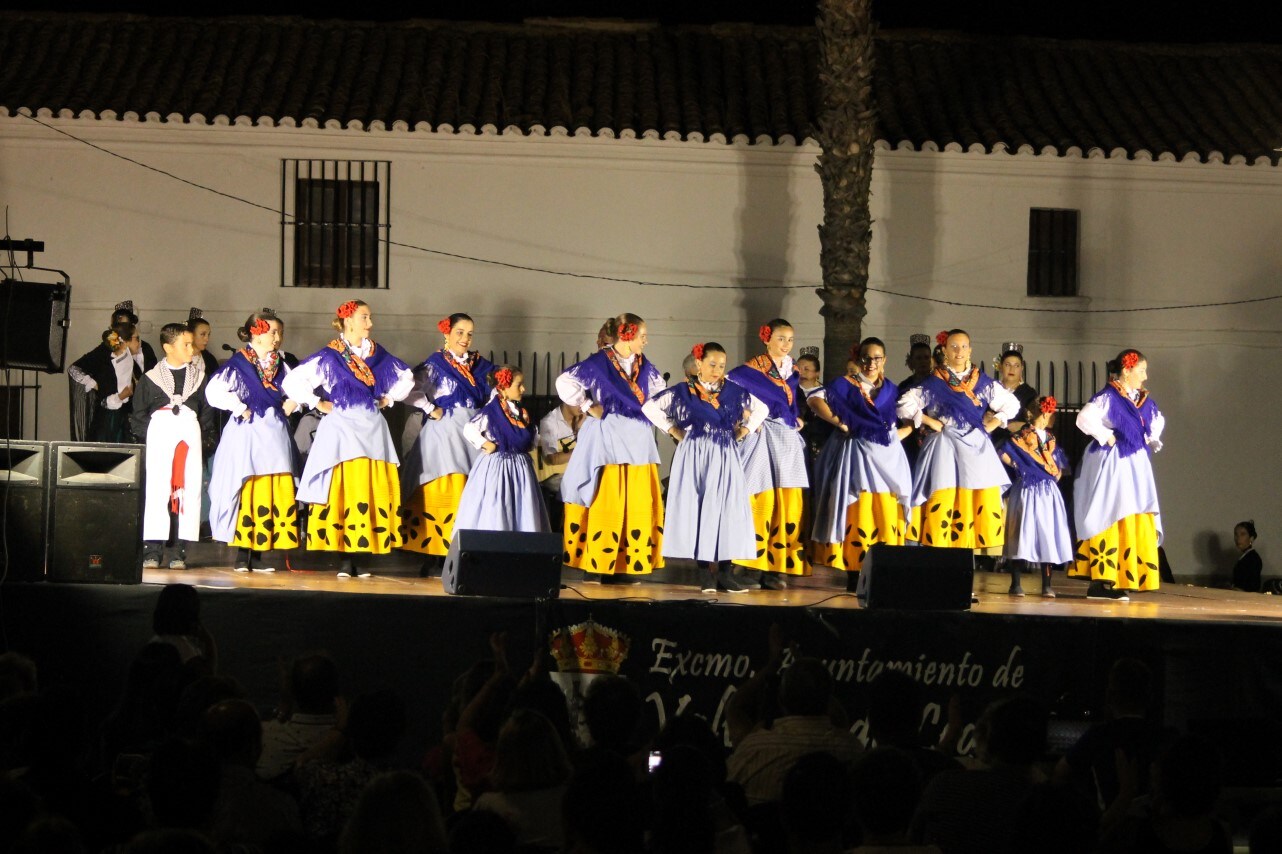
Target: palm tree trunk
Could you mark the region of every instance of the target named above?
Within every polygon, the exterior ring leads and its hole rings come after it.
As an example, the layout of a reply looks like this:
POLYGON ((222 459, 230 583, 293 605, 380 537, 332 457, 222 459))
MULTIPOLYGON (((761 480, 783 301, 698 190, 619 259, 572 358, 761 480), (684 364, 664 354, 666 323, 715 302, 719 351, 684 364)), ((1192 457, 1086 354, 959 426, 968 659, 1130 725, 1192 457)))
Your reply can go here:
POLYGON ((823 187, 824 221, 819 227, 823 287, 817 291, 823 302, 821 313, 825 320, 823 356, 826 376, 831 377, 844 373, 849 348, 861 338, 862 320, 866 313, 865 294, 868 278, 871 234, 870 195, 876 115, 872 94, 875 25, 871 13, 872 0, 820 0, 817 24, 819 30, 820 72, 823 100, 817 136, 822 148, 816 167, 823 187))

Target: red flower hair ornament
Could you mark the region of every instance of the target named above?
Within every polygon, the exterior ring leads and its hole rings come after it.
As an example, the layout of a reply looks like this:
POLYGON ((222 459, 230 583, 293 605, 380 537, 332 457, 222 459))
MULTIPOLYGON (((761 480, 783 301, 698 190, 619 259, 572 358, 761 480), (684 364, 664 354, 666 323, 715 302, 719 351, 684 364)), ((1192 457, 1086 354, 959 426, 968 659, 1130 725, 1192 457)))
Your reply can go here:
POLYGON ((339 306, 336 313, 340 319, 346 319, 352 317, 355 313, 358 307, 357 301, 353 300, 349 300, 339 306))
POLYGON ((1058 405, 1056 399, 1052 396, 1048 396, 1043 398, 1039 405, 1040 411, 1044 414, 1052 414, 1056 412, 1058 405))
POLYGON ((496 386, 499 390, 506 390, 512 385, 513 379, 513 372, 507 368, 502 368, 495 373, 494 378, 496 386))
POLYGON ((624 323, 619 326, 618 333, 618 340, 628 342, 635 340, 638 334, 638 325, 633 323, 624 323))
POLYGON ((1121 365, 1123 369, 1134 369, 1138 364, 1140 360, 1138 353, 1132 351, 1125 354, 1121 360, 1121 365))
POLYGON ((940 347, 945 346, 950 334, 946 330, 938 332, 935 338, 936 342, 940 347))
POLYGON ((768 343, 772 335, 772 329, 770 325, 766 324, 761 326, 759 330, 759 337, 762 343, 768 343))
POLYGON ((256 336, 266 334, 272 330, 269 322, 263 318, 259 318, 252 324, 248 327, 248 331, 252 336, 256 336))
POLYGON ((703 343, 697 343, 692 347, 691 353, 696 360, 701 360, 704 358, 705 348, 703 343))
POLYGON ((449 318, 444 318, 438 321, 437 328, 443 334, 448 335, 452 328, 449 318))

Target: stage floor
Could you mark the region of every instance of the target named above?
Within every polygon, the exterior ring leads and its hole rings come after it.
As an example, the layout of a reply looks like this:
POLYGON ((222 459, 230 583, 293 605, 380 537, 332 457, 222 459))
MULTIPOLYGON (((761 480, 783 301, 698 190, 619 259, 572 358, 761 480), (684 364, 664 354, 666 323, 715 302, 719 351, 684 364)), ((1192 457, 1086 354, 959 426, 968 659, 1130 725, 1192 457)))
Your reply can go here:
MULTIPOLYGON (((1027 573, 1023 578, 1024 598, 1008 596, 1009 576, 1005 574, 976 572, 972 613, 1047 617, 1133 619, 1230 623, 1282 624, 1282 597, 1179 584, 1164 585, 1159 591, 1134 594, 1128 603, 1086 600, 1086 581, 1055 573, 1056 599, 1041 598, 1039 580, 1027 573)), ((308 554, 303 557, 316 569, 287 568, 283 560, 275 573, 237 573, 230 567, 231 550, 216 544, 202 543, 191 546, 188 570, 153 569, 144 571, 144 584, 185 583, 208 588, 429 597, 446 597, 439 578, 420 578, 411 557, 399 554, 379 557, 370 562, 375 574, 367 578, 339 579, 336 572, 337 556, 308 554)), ((582 572, 563 570, 561 598, 566 600, 636 602, 698 602, 728 606, 813 607, 859 610, 856 596, 844 592, 845 574, 819 567, 811 577, 791 579, 787 591, 754 590, 741 594, 703 594, 696 588, 693 563, 678 561, 635 585, 585 584, 582 572)))

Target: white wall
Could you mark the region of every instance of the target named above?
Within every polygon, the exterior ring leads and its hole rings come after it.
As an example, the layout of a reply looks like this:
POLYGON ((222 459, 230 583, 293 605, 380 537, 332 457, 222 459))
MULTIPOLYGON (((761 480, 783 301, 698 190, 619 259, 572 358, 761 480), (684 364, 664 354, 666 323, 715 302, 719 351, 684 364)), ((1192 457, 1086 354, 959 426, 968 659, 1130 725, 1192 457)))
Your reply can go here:
MULTIPOLYGON (((823 216, 813 148, 752 148, 660 141, 482 136, 41 119, 110 150, 273 209, 280 203, 280 161, 288 157, 391 159, 393 241, 549 269, 704 285, 747 285, 784 280, 804 287, 785 290, 693 290, 571 279, 393 249, 389 290, 362 294, 374 307, 377 339, 409 361, 439 344, 434 321, 459 309, 476 317, 481 349, 587 351, 604 317, 626 309, 647 317, 655 363, 674 374, 694 341, 719 339, 735 358, 752 353, 759 322, 781 313, 795 322, 800 343, 819 343, 817 224, 823 216)), ((1061 307, 1107 309, 1228 300, 1280 292, 1282 175, 1274 168, 1013 155, 883 151, 874 174, 872 286, 941 299, 1022 308, 1061 307), (1024 297, 1028 208, 1036 206, 1081 209, 1081 297, 1065 302, 1024 297)), ((74 285, 70 359, 93 347, 115 301, 133 298, 150 334, 194 305, 205 308, 219 345, 251 309, 271 304, 288 320, 289 348, 303 355, 327 341, 333 308, 353 292, 279 288, 280 216, 193 187, 103 153, 20 117, 0 120, 0 201, 8 206, 10 234, 47 241, 42 263, 69 271, 74 285)), ((978 354, 991 355, 1002 340, 1023 340, 1031 359, 1103 360, 1130 345, 1150 355, 1150 386, 1169 419, 1168 446, 1156 459, 1171 561, 1181 575, 1226 564, 1210 537, 1229 547, 1233 522, 1253 515, 1267 565, 1270 540, 1282 533, 1272 440, 1282 404, 1262 387, 1282 311, 1276 303, 1192 311, 1087 315, 962 308, 873 293, 864 331, 887 339, 894 363, 911 333, 961 325, 971 331, 978 354)), ((66 436, 65 378, 52 376, 42 397, 40 438, 66 436)))

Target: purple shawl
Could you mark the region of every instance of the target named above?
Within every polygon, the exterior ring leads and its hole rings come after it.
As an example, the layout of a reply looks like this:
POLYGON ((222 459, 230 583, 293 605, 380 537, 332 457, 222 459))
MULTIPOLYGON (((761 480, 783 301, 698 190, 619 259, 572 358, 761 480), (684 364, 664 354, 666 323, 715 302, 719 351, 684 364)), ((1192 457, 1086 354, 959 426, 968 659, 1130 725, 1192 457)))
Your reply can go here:
POLYGON ((534 444, 535 434, 533 423, 520 427, 511 423, 503 409, 503 400, 496 394, 481 410, 476 418, 483 419, 481 426, 492 436, 500 454, 527 454, 534 444))
POLYGON ((426 372, 434 387, 440 387, 440 377, 445 376, 453 380, 456 390, 451 394, 434 397, 432 403, 447 413, 459 406, 480 410, 485 405, 490 395, 488 377, 494 366, 491 362, 475 353, 470 354, 475 358, 471 368, 475 386, 458 369, 453 358, 438 350, 429 356, 418 369, 426 372))
POLYGON ((727 375, 727 378, 745 389, 768 406, 770 417, 781 421, 787 426, 796 428, 800 414, 800 401, 804 397, 799 386, 799 376, 795 367, 786 379, 786 383, 791 392, 791 403, 783 390, 764 372, 750 363, 733 368, 727 375))
POLYGON ((218 370, 214 375, 228 380, 230 385, 256 417, 263 417, 269 409, 281 409, 284 399, 280 389, 281 383, 289 370, 282 357, 274 380, 277 390, 267 389, 259 377, 255 363, 241 350, 232 355, 218 370))
POLYGON ((873 401, 875 407, 869 405, 860 392, 857 381, 843 376, 826 383, 826 400, 831 410, 849 429, 848 437, 862 439, 882 445, 891 445, 892 429, 897 426, 896 407, 899 395, 898 387, 890 380, 884 378, 880 387, 875 390, 873 401))
POLYGON ((1147 450, 1147 440, 1151 433, 1151 427, 1158 410, 1150 394, 1146 395, 1143 403, 1138 407, 1125 395, 1110 383, 1095 397, 1108 396, 1108 414, 1116 439, 1115 445, 1122 457, 1127 457, 1141 450, 1147 450))
MULTIPOLYGON (((604 350, 599 350, 568 369, 588 390, 593 400, 601 405, 606 415, 616 415, 633 419, 650 424, 641 409, 643 401, 638 400, 628 383, 612 363, 604 350)), ((636 358, 641 361, 636 382, 644 394, 660 376, 658 370, 640 353, 636 358)))
POLYGON ((668 410, 669 415, 675 423, 686 431, 688 438, 707 437, 718 444, 726 446, 733 445, 735 429, 744 421, 744 413, 749 401, 748 392, 733 382, 726 380, 718 397, 719 406, 715 407, 700 398, 692 388, 690 382, 681 383, 666 390, 662 394, 671 396, 672 403, 668 410))
POLYGON ((327 346, 312 357, 319 360, 325 376, 329 382, 329 388, 323 396, 339 408, 360 407, 377 410, 377 400, 387 392, 396 381, 400 370, 409 370, 409 366, 377 344, 373 354, 365 361, 375 378, 374 387, 367 386, 352 373, 338 351, 327 346))
MULTIPOLYGON (((1008 456, 1015 471, 1020 487, 1034 486, 1045 482, 1056 483, 1054 479, 1045 469, 1023 446, 1009 438, 999 449, 999 453, 1003 453, 1008 456)), ((1065 471, 1068 462, 1066 453, 1058 445, 1052 455, 1061 472, 1065 471)))
POLYGON ((928 413, 941 420, 945 417, 957 424, 968 424, 974 428, 984 430, 983 418, 988 408, 981 395, 994 381, 981 372, 973 392, 979 401, 977 405, 972 403, 964 392, 953 390, 946 381, 932 374, 920 386, 925 394, 928 413))

